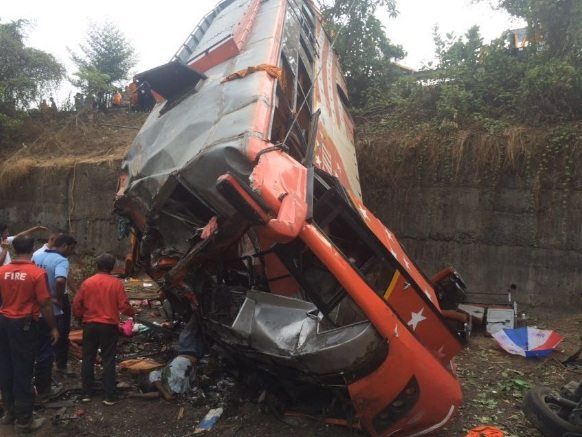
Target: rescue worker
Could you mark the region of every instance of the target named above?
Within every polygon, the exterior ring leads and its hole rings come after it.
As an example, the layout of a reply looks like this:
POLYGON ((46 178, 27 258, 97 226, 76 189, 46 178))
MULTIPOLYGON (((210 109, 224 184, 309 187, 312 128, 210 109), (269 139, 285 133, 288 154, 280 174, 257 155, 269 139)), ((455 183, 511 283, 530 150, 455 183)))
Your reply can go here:
POLYGON ((41 418, 33 418, 33 400, 32 379, 39 332, 39 315, 41 311, 50 330, 51 343, 55 344, 59 337, 53 314, 52 303, 47 286, 46 273, 31 262, 34 243, 34 238, 25 236, 15 238, 12 243, 15 253, 15 259, 8 265, 0 267, 0 294, 2 301, 0 308, 0 387, 5 413, 1 420, 2 425, 14 425, 16 432, 25 433, 33 432, 40 428, 47 419, 41 418))
POLYGON ((73 302, 73 313, 76 318, 81 320, 83 328, 82 363, 81 375, 84 395, 81 401, 89 402, 93 394, 94 378, 94 366, 98 350, 100 348, 103 368, 103 385, 105 393, 104 404, 109 406, 118 402, 116 391, 115 359, 118 335, 119 312, 131 317, 134 313, 130 305, 122 283, 119 279, 111 275, 115 262, 115 257, 107 252, 98 256, 96 260, 98 273, 83 281, 73 302))

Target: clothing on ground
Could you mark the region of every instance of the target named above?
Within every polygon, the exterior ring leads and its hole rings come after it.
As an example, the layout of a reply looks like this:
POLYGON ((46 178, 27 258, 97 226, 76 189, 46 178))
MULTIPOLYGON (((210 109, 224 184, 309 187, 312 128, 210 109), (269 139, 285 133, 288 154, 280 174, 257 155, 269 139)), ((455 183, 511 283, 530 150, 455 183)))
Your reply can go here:
POLYGON ((148 379, 151 384, 160 380, 172 393, 179 394, 188 392, 191 388, 195 377, 194 365, 191 359, 186 356, 180 355, 172 360, 167 366, 162 369, 150 372, 148 379))

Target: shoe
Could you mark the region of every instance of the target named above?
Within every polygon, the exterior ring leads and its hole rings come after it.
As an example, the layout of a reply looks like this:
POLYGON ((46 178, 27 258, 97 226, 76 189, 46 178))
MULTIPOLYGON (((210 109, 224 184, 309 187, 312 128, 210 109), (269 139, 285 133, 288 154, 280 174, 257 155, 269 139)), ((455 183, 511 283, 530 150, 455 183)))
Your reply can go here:
POLYGON ((86 403, 91 402, 92 398, 91 399, 91 394, 85 393, 84 392, 81 398, 81 402, 84 403, 86 403))
POLYGON ((13 425, 15 422, 15 417, 13 413, 9 412, 5 412, 5 413, 0 420, 0 424, 5 425, 13 425))
POLYGON ((39 417, 41 418, 31 418, 29 422, 25 424, 15 423, 15 429, 16 433, 32 433, 36 431, 44 425, 46 421, 46 418, 39 417))
POLYGON ((64 367, 58 367, 56 368, 56 372, 62 375, 67 376, 74 376, 77 374, 76 373, 68 364, 64 367))
POLYGON ((110 397, 103 400, 103 404, 107 406, 112 406, 120 402, 120 399, 117 397, 110 397))
POLYGON ((50 390, 47 390, 43 392, 39 392, 38 395, 40 402, 46 402, 50 400, 55 398, 64 393, 64 388, 61 383, 60 385, 55 385, 51 386, 50 390))

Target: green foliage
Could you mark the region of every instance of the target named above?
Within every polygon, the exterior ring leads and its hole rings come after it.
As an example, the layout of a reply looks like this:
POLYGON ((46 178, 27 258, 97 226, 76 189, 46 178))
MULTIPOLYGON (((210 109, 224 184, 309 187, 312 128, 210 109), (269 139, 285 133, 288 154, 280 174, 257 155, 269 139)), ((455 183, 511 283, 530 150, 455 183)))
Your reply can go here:
POLYGON ((21 125, 25 115, 22 111, 39 98, 43 93, 47 93, 55 88, 63 77, 65 71, 63 66, 51 55, 45 52, 25 46, 23 33, 28 23, 24 20, 18 20, 7 23, 0 23, 0 130, 3 134, 0 141, 4 140, 8 134, 21 125))
POLYGON ((78 78, 72 83, 82 89, 87 95, 108 93, 112 92, 115 88, 111 81, 110 76, 100 71, 95 67, 91 65, 83 65, 79 66, 79 70, 73 74, 78 78))
POLYGON ((526 72, 520 88, 520 92, 522 99, 522 104, 531 111, 543 114, 549 119, 558 118, 574 119, 580 116, 582 101, 582 73, 571 63, 562 59, 550 59, 545 62, 531 67, 526 72))
POLYGON ((0 64, 0 102, 3 106, 16 109, 25 107, 38 98, 42 93, 54 88, 64 76, 64 67, 57 62, 53 56, 42 51, 25 46, 23 40, 23 32, 27 23, 23 19, 4 24, 0 23, 0 64))
POLYGON ((122 32, 111 23, 107 22, 99 26, 94 25, 88 30, 86 43, 80 45, 82 55, 71 52, 71 58, 79 70, 75 73, 76 78, 71 83, 80 88, 87 94, 101 94, 110 92, 123 81, 128 79, 130 69, 135 65, 136 61, 134 50, 124 36, 122 32))
POLYGON ((400 74, 392 62, 404 56, 404 50, 399 46, 393 45, 387 37, 382 24, 374 14, 380 8, 384 8, 392 17, 397 15, 395 0, 336 0, 331 3, 325 1, 322 6, 322 10, 327 29, 335 41, 335 49, 339 55, 341 64, 345 75, 352 103, 357 107, 362 106, 369 100, 385 91, 400 74))
POLYGON ((513 33, 509 32, 488 44, 484 43, 476 25, 460 38, 450 34, 443 36, 435 29, 434 38, 438 63, 435 69, 420 72, 411 80, 393 82, 380 99, 366 101, 364 113, 377 113, 382 110, 390 114, 387 123, 392 128, 409 124, 428 122, 442 130, 471 128, 493 134, 504 129, 510 124, 530 124, 578 121, 582 116, 582 2, 575 0, 500 0, 499 5, 515 15, 526 19, 530 28, 528 44, 524 49, 513 45, 513 33))

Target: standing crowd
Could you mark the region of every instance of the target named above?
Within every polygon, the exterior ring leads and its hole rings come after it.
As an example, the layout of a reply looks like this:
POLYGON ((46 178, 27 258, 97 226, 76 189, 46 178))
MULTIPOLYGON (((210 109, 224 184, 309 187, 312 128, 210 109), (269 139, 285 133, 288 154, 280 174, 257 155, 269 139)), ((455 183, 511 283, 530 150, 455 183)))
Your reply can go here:
POLYGON ((97 273, 83 282, 77 289, 70 277, 69 257, 73 254, 77 243, 74 237, 64 231, 37 226, 13 236, 9 235, 7 225, 0 225, 1 246, 0 251, 0 391, 4 413, 0 420, 2 426, 13 426, 18 433, 32 433, 44 425, 45 419, 33 415, 34 402, 44 402, 59 395, 62 390, 53 380, 53 365, 57 373, 67 376, 75 375, 68 362, 71 319, 73 315, 83 325, 82 378, 83 402, 90 402, 95 390, 94 366, 99 349, 103 368, 104 405, 114 405, 118 400, 116 393, 115 357, 120 313, 132 316, 133 312, 121 281, 111 275, 116 261, 113 255, 105 253, 96 257, 97 273), (35 251, 33 234, 42 231, 49 232, 47 243, 35 251))
MULTIPOLYGON (((95 111, 105 111, 109 109, 126 109, 131 112, 150 112, 154 107, 156 102, 151 85, 146 81, 141 81, 135 79, 124 88, 117 88, 110 92, 101 91, 94 94, 85 95, 79 92, 74 95, 74 105, 75 111, 79 112, 84 108, 89 108, 95 111)), ((41 112, 46 112, 50 111, 57 112, 58 110, 53 98, 51 96, 49 105, 44 98, 39 105, 41 112)))

